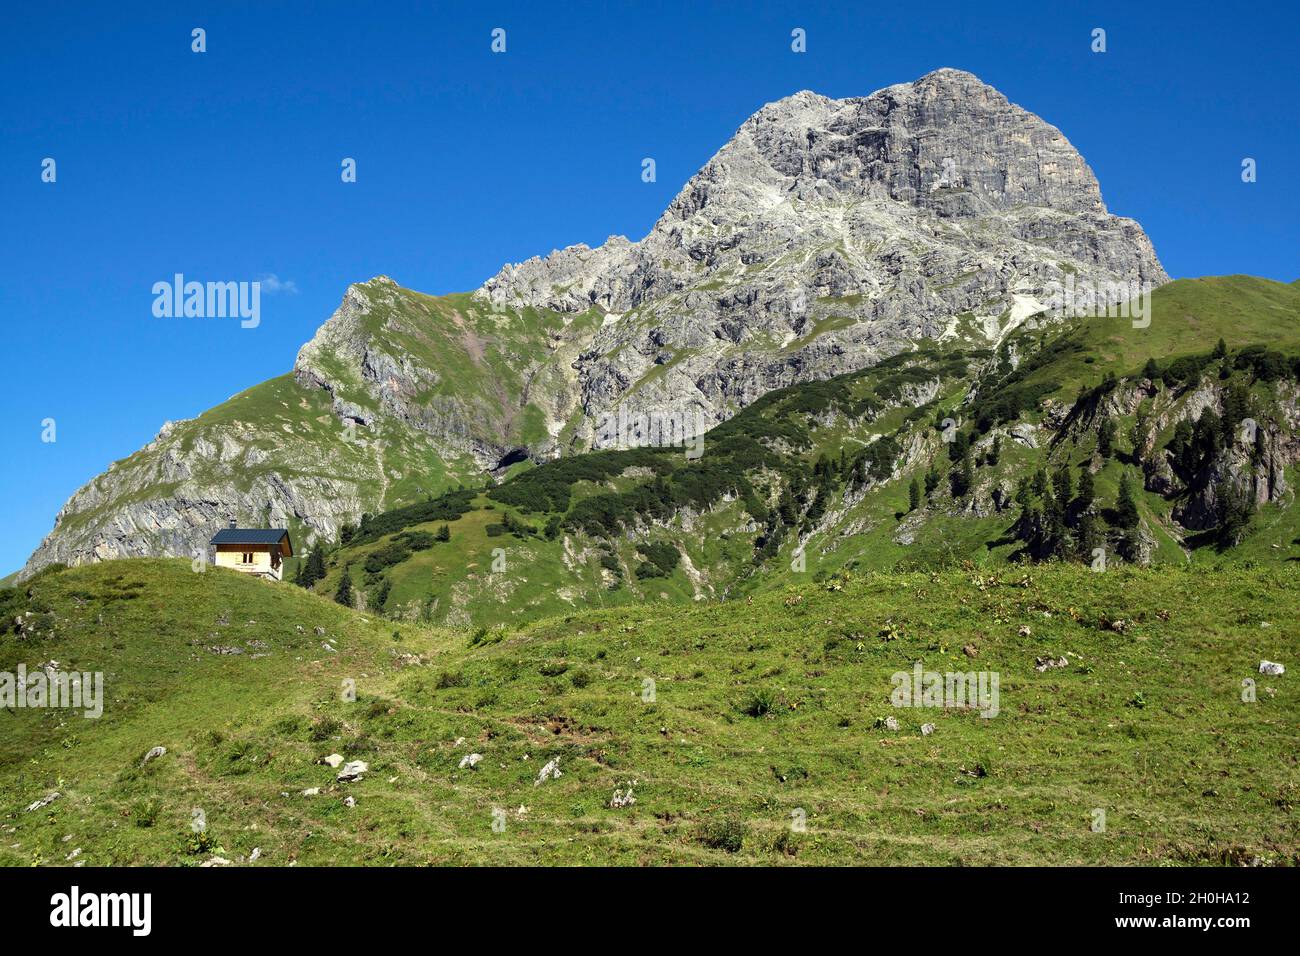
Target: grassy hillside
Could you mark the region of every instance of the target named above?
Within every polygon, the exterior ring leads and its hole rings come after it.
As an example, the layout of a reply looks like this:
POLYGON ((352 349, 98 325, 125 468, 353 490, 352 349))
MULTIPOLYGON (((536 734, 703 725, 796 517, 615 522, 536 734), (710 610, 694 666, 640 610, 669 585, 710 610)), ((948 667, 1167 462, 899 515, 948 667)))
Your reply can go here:
POLYGON ((0 639, 0 671, 45 663, 106 673, 107 699, 102 720, 25 708, 0 714, 0 863, 194 865, 216 854, 240 864, 260 849, 258 865, 559 863, 800 864, 1296 863, 1299 712, 1290 674, 1268 679, 1256 673, 1260 659, 1289 661, 1300 616, 1296 564, 1216 570, 1120 568, 1097 574, 1069 564, 991 571, 839 575, 738 600, 595 610, 489 631, 427 629, 350 611, 314 594, 217 570, 194 574, 184 561, 132 560, 48 573, 4 598, 7 625, 0 639), (891 675, 920 661, 927 670, 998 672, 1000 712, 988 720, 969 710, 891 707, 891 675), (321 759, 334 753, 370 764, 362 780, 342 784, 321 759), (198 839, 188 825, 195 807, 206 812, 207 836, 198 839), (542 766, 558 757, 561 776, 536 783, 542 766), (1257 701, 1242 702, 1242 679, 1258 680, 1257 701), (1063 658, 1069 666, 1036 671, 1037 658, 1063 658), (341 700, 341 682, 356 681, 357 701, 341 700), (24 808, 55 790, 61 797, 29 813, 24 808), (609 806, 630 784, 635 803, 609 806), (483 755, 474 769, 459 766, 470 752, 483 755), (142 765, 155 745, 169 752, 142 765), (790 826, 802 810, 806 832, 790 826))

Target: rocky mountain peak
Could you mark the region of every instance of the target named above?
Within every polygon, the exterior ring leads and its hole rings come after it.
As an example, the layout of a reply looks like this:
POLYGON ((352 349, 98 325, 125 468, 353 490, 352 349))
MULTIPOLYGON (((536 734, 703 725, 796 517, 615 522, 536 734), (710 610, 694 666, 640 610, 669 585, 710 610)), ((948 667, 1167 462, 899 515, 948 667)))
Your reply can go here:
MULTIPOLYGON (((935 232, 935 222, 916 221, 917 215, 950 223, 1013 215, 1017 221, 980 223, 999 233, 1022 234, 1038 230, 1050 246, 1055 237, 1066 241, 1061 251, 1087 268, 1100 266, 1108 273, 1158 284, 1168 279, 1137 225, 1108 215, 1094 173, 1061 132, 966 71, 944 68, 866 96, 834 100, 808 90, 760 108, 682 189, 646 238, 635 244, 620 238, 594 250, 576 246, 503 269, 480 290, 492 300, 579 311, 595 305, 616 312, 689 287, 698 276, 766 260, 760 247, 773 238, 784 247, 838 247, 843 259, 861 258, 851 244, 862 220, 870 219, 877 243, 911 242, 899 232, 935 232), (1081 217, 1090 229, 1118 234, 1105 248, 1081 249, 1074 229, 1060 229, 1060 218, 1081 217), (1057 227, 1039 228, 1045 220, 1058 220, 1057 227)), ((858 293, 875 284, 862 274, 858 293)))
POLYGON ((925 339, 958 335, 991 346, 1048 300, 1048 289, 1068 275, 1078 282, 1164 283, 1168 279, 1139 224, 1107 213, 1093 171, 1059 131, 966 71, 943 69, 862 97, 835 99, 804 90, 757 110, 682 188, 645 238, 635 242, 616 235, 594 249, 580 243, 504 267, 471 296, 430 297, 403 288, 386 275, 349 286, 337 311, 299 351, 292 376, 262 384, 194 421, 180 424, 73 495, 29 566, 141 554, 189 554, 206 543, 212 521, 231 512, 293 523, 330 538, 344 521, 430 491, 429 485, 469 478, 526 454, 542 458, 590 447, 596 420, 620 406, 639 414, 664 412, 707 429, 773 389, 868 367, 925 339))

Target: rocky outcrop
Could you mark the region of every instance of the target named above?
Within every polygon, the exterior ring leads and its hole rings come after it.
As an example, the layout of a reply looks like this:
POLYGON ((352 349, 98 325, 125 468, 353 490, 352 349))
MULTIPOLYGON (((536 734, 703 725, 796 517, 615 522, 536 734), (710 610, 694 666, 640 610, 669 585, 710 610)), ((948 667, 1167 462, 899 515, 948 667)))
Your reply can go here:
POLYGON ((498 307, 535 306, 571 313, 598 307, 608 318, 578 370, 585 409, 600 409, 633 395, 640 405, 690 402, 714 423, 760 394, 795 382, 860 368, 945 330, 953 316, 971 314, 998 338, 1014 305, 1048 301, 1052 284, 1070 274, 1078 281, 1163 284, 1168 279, 1138 224, 1107 213, 1093 172, 1060 132, 968 73, 946 69, 866 97, 835 100, 805 91, 760 109, 683 189, 646 238, 635 244, 617 236, 595 251, 580 245, 500 270, 478 293, 498 307), (666 354, 675 360, 648 388, 636 387, 666 354))

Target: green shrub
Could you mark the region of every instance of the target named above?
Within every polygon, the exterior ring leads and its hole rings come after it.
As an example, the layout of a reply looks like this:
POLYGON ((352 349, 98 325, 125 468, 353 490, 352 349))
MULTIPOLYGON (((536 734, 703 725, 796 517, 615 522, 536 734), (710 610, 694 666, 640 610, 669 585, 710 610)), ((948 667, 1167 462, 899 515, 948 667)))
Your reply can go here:
POLYGON ((314 719, 309 731, 309 739, 314 742, 320 742, 330 739, 339 734, 342 729, 342 724, 335 718, 328 716, 321 716, 314 719))
POLYGON ((741 705, 742 712, 748 716, 756 718, 767 716, 773 712, 777 702, 777 695, 771 689, 758 689, 751 692, 741 705))
POLYGON ((742 848, 748 830, 745 824, 734 818, 727 819, 710 821, 701 825, 697 834, 698 841, 707 847, 731 853, 738 853, 742 848))
POLYGON ((139 801, 133 805, 132 814, 134 825, 139 828, 151 828, 156 822, 162 806, 157 799, 149 799, 139 801))

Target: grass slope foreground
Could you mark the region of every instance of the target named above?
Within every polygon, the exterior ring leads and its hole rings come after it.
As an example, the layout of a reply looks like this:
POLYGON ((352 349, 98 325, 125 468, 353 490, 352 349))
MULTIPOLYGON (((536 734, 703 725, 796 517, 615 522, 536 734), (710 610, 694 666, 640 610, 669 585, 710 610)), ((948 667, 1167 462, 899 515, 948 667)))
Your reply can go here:
POLYGON ((728 601, 627 606, 546 618, 512 629, 457 631, 383 620, 300 589, 213 569, 194 574, 187 561, 138 559, 47 572, 4 594, 0 670, 55 668, 104 673, 104 714, 96 721, 71 710, 8 708, 0 717, 0 862, 11 865, 382 864, 1298 864, 1298 708, 1290 674, 1261 676, 1261 659, 1289 661, 1300 621, 1298 566, 1115 568, 1099 574, 1077 565, 831 575, 728 601), (919 664, 922 672, 997 675, 997 713, 970 707, 894 707, 890 697, 919 664))

